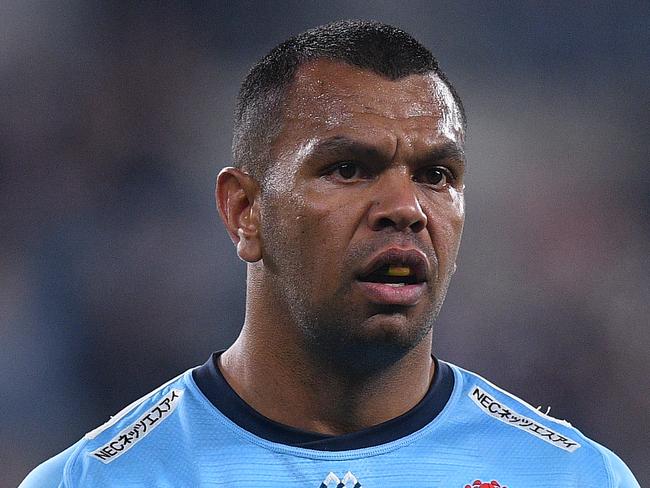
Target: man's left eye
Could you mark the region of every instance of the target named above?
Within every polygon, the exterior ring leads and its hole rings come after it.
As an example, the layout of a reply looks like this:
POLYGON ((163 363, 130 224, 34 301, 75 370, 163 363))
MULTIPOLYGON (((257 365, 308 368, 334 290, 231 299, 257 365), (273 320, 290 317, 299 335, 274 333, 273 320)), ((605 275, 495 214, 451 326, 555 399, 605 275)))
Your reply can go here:
POLYGON ((431 167, 425 168, 416 174, 414 178, 417 181, 432 186, 437 189, 441 189, 444 188, 452 181, 453 177, 447 168, 436 166, 438 167, 431 167))

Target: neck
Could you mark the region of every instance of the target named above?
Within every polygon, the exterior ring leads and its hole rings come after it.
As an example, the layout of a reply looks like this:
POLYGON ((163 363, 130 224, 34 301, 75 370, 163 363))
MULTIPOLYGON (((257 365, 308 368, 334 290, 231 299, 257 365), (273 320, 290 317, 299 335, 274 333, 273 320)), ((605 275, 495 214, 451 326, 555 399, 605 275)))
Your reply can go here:
POLYGON ((426 394, 433 376, 434 364, 431 357, 431 334, 427 336, 414 348, 398 360, 383 368, 369 370, 365 375, 357 369, 354 375, 347 374, 339 368, 330 368, 318 362, 314 362, 304 348, 288 340, 284 324, 279 331, 278 323, 266 320, 262 323, 249 320, 248 317, 239 339, 221 356, 219 366, 226 380, 242 399, 262 415, 275 421, 302 430, 332 435, 338 435, 358 431, 387 421, 405 413, 416 405, 426 394))
MULTIPOLYGON (((398 417, 413 408, 426 395, 434 373, 434 363, 431 356, 431 332, 404 354, 396 356, 388 350, 386 356, 393 358, 383 363, 375 360, 341 366, 346 358, 351 362, 356 357, 364 357, 362 349, 357 356, 350 352, 324 360, 321 354, 315 354, 307 345, 300 324, 292 324, 286 312, 288 303, 283 308, 284 298, 275 294, 276 287, 264 282, 263 273, 251 265, 247 282, 246 318, 241 334, 232 346, 221 355, 219 367, 227 382, 248 405, 269 419, 302 430, 324 434, 337 435, 358 431, 398 417)), ((379 346, 365 345, 366 357, 377 359, 379 346)))

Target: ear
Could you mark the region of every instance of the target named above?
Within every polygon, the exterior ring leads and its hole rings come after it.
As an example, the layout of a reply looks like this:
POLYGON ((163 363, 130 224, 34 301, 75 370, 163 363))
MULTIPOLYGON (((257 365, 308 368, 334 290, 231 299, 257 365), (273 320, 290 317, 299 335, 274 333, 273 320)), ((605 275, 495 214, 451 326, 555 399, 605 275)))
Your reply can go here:
POLYGON ((238 256, 244 261, 251 263, 258 261, 262 258, 262 251, 260 227, 259 200, 259 185, 250 175, 236 168, 226 167, 218 174, 215 191, 216 202, 221 217, 232 241, 236 246, 238 256))

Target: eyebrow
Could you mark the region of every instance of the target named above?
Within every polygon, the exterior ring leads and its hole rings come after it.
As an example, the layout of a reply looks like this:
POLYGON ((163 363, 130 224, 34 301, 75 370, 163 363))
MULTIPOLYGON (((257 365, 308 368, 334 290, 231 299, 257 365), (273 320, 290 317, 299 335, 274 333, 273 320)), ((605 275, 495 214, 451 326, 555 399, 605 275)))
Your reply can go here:
POLYGON ((350 155, 364 158, 382 159, 386 159, 387 155, 383 153, 376 146, 345 136, 338 135, 318 141, 313 147, 309 154, 310 157, 317 157, 321 155, 350 155))
POLYGON ((466 158, 464 149, 456 143, 448 140, 433 147, 423 156, 418 158, 419 161, 437 161, 452 160, 458 162, 464 170, 466 166, 466 158))
MULTIPOLYGON (((343 135, 337 135, 318 141, 313 147, 309 154, 309 157, 317 157, 323 155, 335 155, 346 156, 350 155, 362 158, 383 159, 388 159, 388 155, 384 153, 375 146, 343 135)), ((420 155, 417 159, 418 162, 422 162, 452 160, 456 161, 464 168, 466 165, 466 158, 464 149, 456 143, 447 139, 446 141, 436 145, 429 149, 424 155, 420 155)))

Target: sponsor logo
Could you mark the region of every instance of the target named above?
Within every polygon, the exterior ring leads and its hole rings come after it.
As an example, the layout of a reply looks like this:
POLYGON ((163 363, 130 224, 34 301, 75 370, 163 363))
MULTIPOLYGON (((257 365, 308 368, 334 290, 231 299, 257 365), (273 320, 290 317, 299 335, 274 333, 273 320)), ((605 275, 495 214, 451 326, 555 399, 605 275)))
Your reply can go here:
POLYGON ((543 440, 554 446, 570 452, 572 452, 581 447, 579 443, 559 433, 548 428, 529 418, 519 414, 501 404, 480 388, 475 386, 469 396, 477 406, 487 414, 494 418, 514 427, 518 428, 543 440))
POLYGON ((507 488, 507 486, 503 486, 499 484, 500 483, 494 480, 490 482, 484 482, 480 480, 475 480, 472 484, 472 485, 467 484, 464 488, 507 488))
POLYGON ((342 480, 332 472, 330 472, 321 484, 319 488, 362 488, 362 486, 353 474, 349 470, 344 476, 342 480))
POLYGON ((185 391, 177 389, 173 389, 165 396, 152 408, 143 415, 135 422, 124 429, 109 441, 105 444, 89 454, 105 464, 107 464, 116 459, 130 449, 138 442, 146 436, 174 411, 180 402, 185 391))

